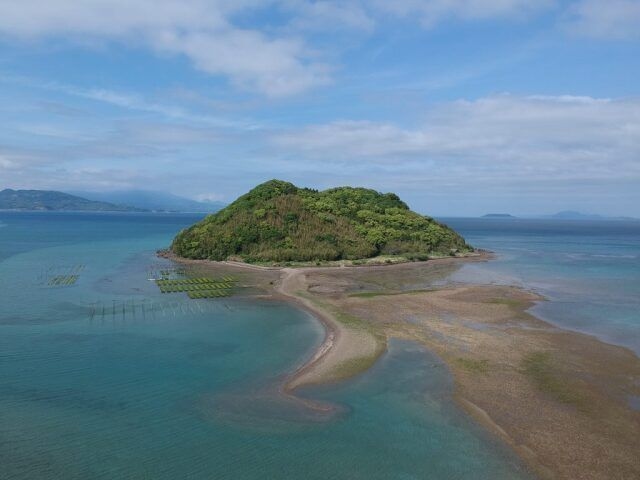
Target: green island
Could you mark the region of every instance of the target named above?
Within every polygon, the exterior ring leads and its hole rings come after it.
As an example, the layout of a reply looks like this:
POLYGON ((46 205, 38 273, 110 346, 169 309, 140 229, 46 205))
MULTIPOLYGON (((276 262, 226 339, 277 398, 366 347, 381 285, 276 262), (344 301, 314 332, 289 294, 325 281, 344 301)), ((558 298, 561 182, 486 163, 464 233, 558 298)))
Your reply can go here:
POLYGON ((320 191, 298 187, 282 180, 271 180, 256 187, 223 209, 179 233, 173 242, 171 249, 178 256, 193 259, 225 260, 236 259, 251 263, 282 262, 314 262, 348 260, 356 263, 365 259, 386 257, 387 262, 425 260, 434 256, 456 256, 474 251, 461 236, 448 227, 431 218, 414 212, 396 195, 363 188, 341 187, 320 191))

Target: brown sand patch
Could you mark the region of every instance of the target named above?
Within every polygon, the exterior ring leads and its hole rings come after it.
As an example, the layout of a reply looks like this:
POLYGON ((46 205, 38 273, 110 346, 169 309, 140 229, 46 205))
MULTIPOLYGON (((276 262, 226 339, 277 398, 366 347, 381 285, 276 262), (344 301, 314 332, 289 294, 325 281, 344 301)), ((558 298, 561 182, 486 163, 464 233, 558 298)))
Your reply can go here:
POLYGON ((627 406, 629 395, 639 395, 640 361, 633 353, 623 348, 607 344, 589 336, 556 328, 524 312, 538 296, 515 288, 488 286, 467 286, 410 295, 379 296, 370 298, 344 298, 337 301, 341 307, 355 315, 366 315, 370 322, 383 328, 388 336, 398 336, 419 341, 443 358, 455 376, 458 401, 471 415, 506 441, 543 477, 573 479, 640 478, 640 414, 627 406))

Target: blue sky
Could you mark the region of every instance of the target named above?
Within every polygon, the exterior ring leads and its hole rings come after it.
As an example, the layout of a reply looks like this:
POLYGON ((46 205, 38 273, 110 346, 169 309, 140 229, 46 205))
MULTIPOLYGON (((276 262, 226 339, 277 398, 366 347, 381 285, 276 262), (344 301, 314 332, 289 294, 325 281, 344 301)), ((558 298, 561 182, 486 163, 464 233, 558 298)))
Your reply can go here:
POLYGON ((303 186, 322 188, 349 184, 396 192, 416 210, 434 215, 477 215, 489 212, 536 214, 571 209, 603 214, 640 216, 640 0, 398 0, 394 1, 220 0, 25 0, 0 3, 0 187, 69 190, 159 189, 192 198, 230 201, 260 181, 279 177, 303 186))

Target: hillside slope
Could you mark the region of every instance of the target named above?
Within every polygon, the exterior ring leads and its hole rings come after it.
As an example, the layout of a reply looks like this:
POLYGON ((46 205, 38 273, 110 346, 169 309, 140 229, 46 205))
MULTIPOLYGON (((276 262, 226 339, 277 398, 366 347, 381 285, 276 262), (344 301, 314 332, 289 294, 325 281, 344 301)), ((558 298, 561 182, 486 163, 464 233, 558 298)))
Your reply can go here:
POLYGON ((290 183, 278 180, 271 180, 256 187, 225 208, 178 234, 171 247, 177 255, 189 258, 224 260, 230 257, 239 257, 248 262, 265 262, 361 259, 384 255, 404 256, 410 259, 425 259, 428 255, 460 253, 471 250, 462 237, 446 226, 412 211, 393 193, 382 194, 365 188, 342 187, 321 191, 299 188, 290 183))

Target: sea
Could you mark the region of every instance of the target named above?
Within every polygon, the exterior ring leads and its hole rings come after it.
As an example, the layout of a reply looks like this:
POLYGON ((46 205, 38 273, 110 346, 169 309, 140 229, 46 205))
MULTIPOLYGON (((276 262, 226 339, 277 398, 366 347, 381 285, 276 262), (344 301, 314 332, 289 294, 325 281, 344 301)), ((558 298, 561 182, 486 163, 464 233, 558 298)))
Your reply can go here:
MULTIPOLYGON (((452 401, 452 377, 441 360, 411 342, 391 341, 388 352, 367 372, 350 381, 303 391, 305 396, 335 406, 333 413, 319 412, 280 393, 283 377, 307 359, 324 337, 320 324, 309 314, 284 303, 240 297, 190 300, 185 294, 162 294, 150 278, 174 266, 154 253, 167 245, 178 231, 202 218, 197 214, 0 212, 0 479, 237 479, 530 479, 519 459, 461 412, 452 401)), ((639 350, 640 225, 632 222, 567 222, 522 220, 446 219, 474 245, 496 251, 495 261, 463 266, 444 281, 517 284, 543 293, 549 300, 536 305, 532 310, 554 324, 599 336, 605 340, 639 350)))
POLYGON ((640 220, 575 220, 496 218, 450 218, 441 220, 462 234, 471 245, 493 251, 496 255, 495 261, 467 264, 452 275, 451 280, 463 282, 516 285, 537 292, 545 297, 546 301, 540 302, 529 311, 537 316, 560 327, 593 335, 606 342, 627 347, 640 356, 640 220))

